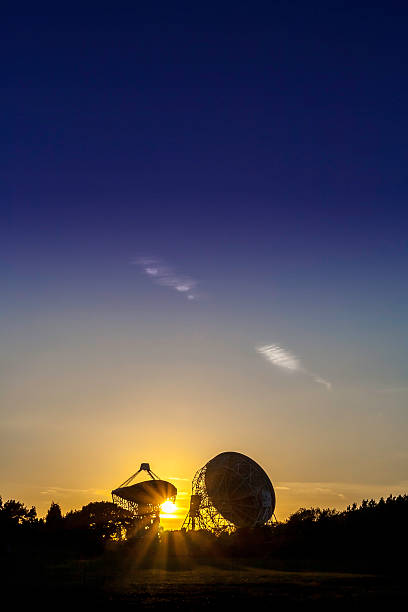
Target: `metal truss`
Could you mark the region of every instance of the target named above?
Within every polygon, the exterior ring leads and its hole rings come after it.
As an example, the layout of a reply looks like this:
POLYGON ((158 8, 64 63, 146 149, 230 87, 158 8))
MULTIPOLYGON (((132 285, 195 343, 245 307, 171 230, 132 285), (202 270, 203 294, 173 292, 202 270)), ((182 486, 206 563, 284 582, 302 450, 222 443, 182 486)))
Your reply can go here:
POLYGON ((132 513, 135 517, 148 516, 154 517, 159 516, 160 510, 160 505, 146 504, 141 505, 136 502, 127 500, 120 497, 112 493, 112 498, 113 502, 122 508, 132 513))
POLYGON ((117 488, 119 488, 131 485, 130 484, 138 474, 142 471, 146 471, 153 480, 156 480, 160 478, 157 475, 151 471, 149 463, 141 463, 139 470, 132 475, 120 485, 121 486, 117 488))
MULTIPOLYGON (((136 532, 153 529, 155 529, 160 523, 161 504, 140 504, 134 501, 124 499, 112 492, 112 502, 133 514, 134 526, 136 532)), ((126 487, 132 482, 139 473, 143 471, 147 472, 152 480, 159 480, 159 477, 155 473, 151 471, 149 463, 142 463, 138 471, 128 478, 119 488, 126 487)))
POLYGON ((234 524, 223 517, 213 505, 207 493, 205 485, 205 475, 207 467, 205 464, 196 474, 192 483, 192 492, 189 511, 183 523, 182 529, 187 531, 191 530, 200 529, 211 531, 217 535, 234 532, 236 528, 234 524))

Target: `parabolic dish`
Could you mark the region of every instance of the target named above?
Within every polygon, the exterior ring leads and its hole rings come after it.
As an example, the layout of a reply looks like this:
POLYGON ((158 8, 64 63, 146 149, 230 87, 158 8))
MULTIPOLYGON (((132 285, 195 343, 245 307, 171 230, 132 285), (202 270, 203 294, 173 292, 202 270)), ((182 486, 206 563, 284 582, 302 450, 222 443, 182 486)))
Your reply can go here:
POLYGON ((127 501, 136 503, 140 505, 150 504, 154 506, 160 505, 168 499, 176 498, 177 490, 175 486, 168 482, 163 480, 148 480, 132 485, 118 488, 112 491, 112 494, 117 496, 127 501))
POLYGON ((245 455, 235 452, 223 452, 212 459, 206 464, 205 479, 205 485, 208 496, 216 510, 226 519, 239 528, 246 527, 254 527, 263 525, 272 517, 275 507, 275 494, 271 481, 263 469, 254 461, 245 455))

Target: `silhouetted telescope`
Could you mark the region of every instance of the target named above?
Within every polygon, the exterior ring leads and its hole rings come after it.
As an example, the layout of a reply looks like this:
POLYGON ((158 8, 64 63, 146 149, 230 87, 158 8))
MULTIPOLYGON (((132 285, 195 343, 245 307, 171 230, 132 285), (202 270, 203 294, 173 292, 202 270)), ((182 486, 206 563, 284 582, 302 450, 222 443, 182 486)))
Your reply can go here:
POLYGON ((112 496, 113 502, 125 509, 133 512, 136 516, 140 517, 148 515, 155 516, 160 514, 160 505, 167 501, 175 501, 177 494, 177 489, 172 483, 160 479, 156 474, 151 471, 149 463, 142 463, 138 471, 131 476, 117 488, 112 491, 112 496), (151 479, 131 485, 131 482, 143 471, 147 472, 151 479))
POLYGON ((261 466, 247 456, 237 452, 223 452, 212 459, 195 474, 192 485, 192 492, 189 511, 184 521, 182 529, 187 530, 194 530, 197 526, 201 529, 210 530, 217 534, 224 532, 231 532, 236 529, 260 527, 270 522, 274 514, 276 500, 273 486, 268 476, 261 466))

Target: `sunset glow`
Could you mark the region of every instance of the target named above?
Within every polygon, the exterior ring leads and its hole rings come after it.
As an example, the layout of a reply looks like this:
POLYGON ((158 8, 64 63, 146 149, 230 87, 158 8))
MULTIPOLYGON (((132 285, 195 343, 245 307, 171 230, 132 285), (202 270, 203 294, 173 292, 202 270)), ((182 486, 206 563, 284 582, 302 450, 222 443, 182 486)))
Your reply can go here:
POLYGON ((168 518, 175 515, 176 509, 176 504, 169 500, 168 500, 161 504, 162 516, 164 515, 168 518))
MULTIPOLYGON (((124 11, 111 7, 68 12, 56 3, 47 17, 14 8, 0 20, 8 61, 3 63, 3 159, 1 246, 0 493, 2 500, 21 500, 44 519, 52 502, 59 504, 63 515, 93 502, 112 501, 111 493, 148 461, 157 477, 177 488, 160 493, 160 526, 180 530, 188 513, 194 474, 218 453, 234 451, 250 456, 268 474, 276 491, 276 516, 281 522, 302 507, 346 509, 350 503, 408 492, 408 360, 407 215, 406 81, 402 78, 406 52, 405 2, 395 11, 382 2, 376 10, 366 3, 319 3, 312 10, 307 2, 265 2, 263 12, 246 3, 234 3, 234 12, 217 6, 214 16, 191 2, 185 10, 161 3, 130 3, 124 11)), ((152 478, 145 471, 131 485, 152 478)))

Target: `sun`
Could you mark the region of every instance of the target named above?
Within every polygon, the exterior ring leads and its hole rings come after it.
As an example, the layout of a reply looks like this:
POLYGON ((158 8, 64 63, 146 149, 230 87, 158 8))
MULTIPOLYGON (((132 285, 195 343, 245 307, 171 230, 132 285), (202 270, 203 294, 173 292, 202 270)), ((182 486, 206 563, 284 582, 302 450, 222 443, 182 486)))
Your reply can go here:
POLYGON ((169 500, 166 500, 165 502, 161 504, 161 511, 166 514, 169 515, 173 515, 175 512, 176 508, 176 504, 169 500))

